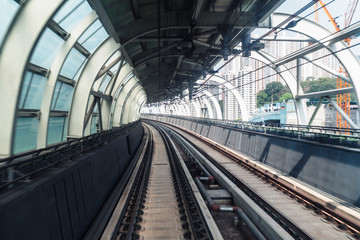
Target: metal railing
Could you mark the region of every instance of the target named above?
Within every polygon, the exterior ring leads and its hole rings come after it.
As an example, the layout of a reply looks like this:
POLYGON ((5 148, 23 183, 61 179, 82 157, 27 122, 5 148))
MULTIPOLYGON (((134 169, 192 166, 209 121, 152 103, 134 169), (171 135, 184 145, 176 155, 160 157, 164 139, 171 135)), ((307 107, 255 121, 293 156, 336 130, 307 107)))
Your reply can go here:
POLYGON ((77 139, 68 140, 68 141, 50 146, 45 148, 29 151, 11 156, 4 159, 0 159, 0 193, 7 189, 12 187, 16 184, 22 182, 27 182, 36 176, 48 169, 60 166, 62 164, 76 159, 83 154, 92 150, 127 132, 137 126, 140 122, 140 120, 122 127, 114 128, 109 130, 93 134, 77 139))
POLYGON ((284 124, 264 125, 264 123, 257 123, 253 122, 241 121, 224 120, 203 118, 179 116, 172 115, 158 114, 143 114, 142 116, 150 115, 154 116, 169 117, 186 120, 194 122, 204 123, 235 128, 251 131, 280 136, 284 136, 298 139, 309 140, 324 143, 337 145, 341 145, 351 147, 360 147, 360 129, 344 128, 333 127, 313 126, 289 124, 284 124))

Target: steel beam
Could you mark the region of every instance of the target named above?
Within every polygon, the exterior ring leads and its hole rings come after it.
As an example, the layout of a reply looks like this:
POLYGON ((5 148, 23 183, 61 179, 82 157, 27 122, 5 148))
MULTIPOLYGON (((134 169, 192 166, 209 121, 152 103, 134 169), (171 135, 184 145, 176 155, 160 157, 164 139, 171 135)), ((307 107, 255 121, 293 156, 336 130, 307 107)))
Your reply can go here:
POLYGON ((90 93, 90 94, 99 98, 106 99, 104 100, 110 101, 112 100, 112 96, 110 95, 104 94, 104 93, 91 90, 90 93))
POLYGON ((309 127, 311 126, 313 121, 315 118, 317 113, 320 108, 324 97, 320 97, 319 101, 309 121, 308 126, 309 127))
POLYGON ((346 113, 342 110, 340 106, 338 106, 336 102, 330 98, 328 97, 326 98, 329 100, 331 105, 334 106, 334 107, 339 113, 349 124, 352 128, 358 129, 360 127, 354 123, 346 113))
POLYGON ((122 112, 124 111, 123 109, 125 102, 125 98, 127 94, 132 88, 136 83, 137 85, 137 79, 136 79, 133 77, 127 81, 122 87, 116 100, 114 113, 113 116, 113 126, 115 127, 119 127, 121 122, 120 123, 122 112))
POLYGON ((329 96, 341 94, 347 93, 351 93, 355 90, 354 89, 353 87, 346 87, 348 88, 335 89, 323 91, 308 93, 295 96, 295 99, 301 99, 305 98, 320 97, 329 96))
POLYGON ((335 76, 349 83, 351 83, 351 79, 343 75, 339 74, 339 72, 328 67, 318 61, 313 61, 309 58, 305 56, 302 57, 302 58, 318 67, 335 76))
POLYGON ((327 47, 335 43, 340 41, 357 34, 360 32, 360 22, 342 30, 324 38, 313 44, 305 47, 288 55, 281 58, 277 59, 274 63, 275 66, 279 66, 311 53, 323 48, 327 47))

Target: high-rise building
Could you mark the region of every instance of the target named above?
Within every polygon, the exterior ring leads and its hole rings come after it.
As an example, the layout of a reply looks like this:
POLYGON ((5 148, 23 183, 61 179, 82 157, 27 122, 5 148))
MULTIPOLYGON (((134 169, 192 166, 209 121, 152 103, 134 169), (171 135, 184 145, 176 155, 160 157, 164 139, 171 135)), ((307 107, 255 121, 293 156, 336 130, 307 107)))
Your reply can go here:
POLYGON ((249 115, 251 115, 255 112, 256 106, 256 84, 255 80, 256 80, 255 76, 256 76, 254 71, 252 67, 243 67, 239 72, 238 80, 237 82, 239 91, 244 100, 247 111, 249 115))
MULTIPOLYGON (((240 118, 240 110, 237 102, 236 99, 229 89, 225 88, 224 89, 224 97, 223 101, 224 107, 224 112, 223 114, 225 119, 231 120, 235 120, 240 118)), ((235 88, 237 86, 234 84, 235 78, 238 75, 234 73, 229 74, 229 73, 224 76, 227 81, 234 85, 235 88)))

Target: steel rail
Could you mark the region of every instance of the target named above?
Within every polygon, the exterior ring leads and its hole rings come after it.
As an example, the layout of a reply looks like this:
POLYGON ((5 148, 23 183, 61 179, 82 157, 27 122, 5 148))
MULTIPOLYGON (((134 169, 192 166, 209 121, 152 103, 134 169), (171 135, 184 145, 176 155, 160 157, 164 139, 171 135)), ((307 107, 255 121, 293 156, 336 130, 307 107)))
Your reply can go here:
POLYGON ((170 143, 171 141, 169 136, 163 128, 156 124, 150 124, 153 126, 159 131, 164 141, 169 158, 172 173, 174 177, 174 181, 181 195, 182 201, 185 206, 184 207, 190 227, 192 234, 192 238, 196 240, 209 239, 213 239, 211 232, 208 228, 205 217, 200 213, 202 212, 199 207, 190 186, 188 181, 178 159, 173 146, 170 143))
MULTIPOLYGON (((358 239, 360 239, 360 226, 358 222, 354 222, 353 220, 348 218, 340 213, 335 212, 331 207, 321 203, 316 197, 310 197, 294 189, 277 179, 273 176, 266 171, 268 170, 262 170, 256 167, 251 165, 246 159, 242 158, 234 153, 230 152, 223 147, 217 144, 215 144, 205 139, 194 134, 188 130, 182 129, 176 126, 164 123, 163 124, 169 125, 175 128, 186 132, 199 140, 203 142, 212 148, 220 152, 253 174, 257 175, 291 197, 296 199, 300 203, 304 204, 305 208, 312 208, 316 213, 320 213, 327 221, 331 221, 337 225, 341 229, 345 229, 352 235, 358 239)), ((214 159, 205 152, 197 147, 194 143, 190 142, 190 144, 210 160, 213 164, 222 168, 214 159)), ((225 169, 223 170, 227 175, 231 177, 234 183, 240 182, 239 180, 225 169)), ((285 218, 284 221, 288 222, 291 226, 291 222, 285 218)), ((250 188, 248 192, 253 192, 250 188)), ((282 222, 282 218, 280 215, 281 220, 282 222)))

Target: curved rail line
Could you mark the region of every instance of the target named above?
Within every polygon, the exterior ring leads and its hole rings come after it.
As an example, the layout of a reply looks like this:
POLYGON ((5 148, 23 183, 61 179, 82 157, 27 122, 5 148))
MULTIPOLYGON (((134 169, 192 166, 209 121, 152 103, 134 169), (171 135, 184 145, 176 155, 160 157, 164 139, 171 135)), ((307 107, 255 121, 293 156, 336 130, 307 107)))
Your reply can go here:
POLYGON ((169 239, 175 237, 181 239, 219 239, 214 237, 208 226, 208 222, 192 190, 187 177, 180 164, 174 146, 166 132, 156 126, 149 127, 145 125, 149 136, 149 140, 142 157, 138 162, 128 182, 127 188, 123 192, 113 213, 107 224, 102 231, 102 235, 100 239, 138 239, 142 238, 163 239, 169 239), (157 132, 156 141, 154 139, 154 132, 155 128, 157 132), (163 142, 159 143, 161 138, 163 142))
MULTIPOLYGON (((197 139, 203 142, 210 147, 221 153, 229 159, 230 159, 249 172, 264 180, 269 186, 274 188, 287 195, 299 203, 303 204, 304 208, 312 210, 316 214, 323 216, 323 219, 330 223, 334 223, 340 231, 346 230, 354 238, 359 239, 360 228, 358 222, 355 221, 340 213, 336 212, 318 199, 306 195, 302 192, 296 190, 287 185, 265 170, 262 169, 257 166, 252 166, 250 162, 236 154, 217 144, 215 144, 208 140, 202 137, 200 137, 184 129, 171 125, 170 126, 179 130, 184 131, 193 136, 197 139)), ((288 219, 275 209, 265 200, 260 197, 231 173, 204 151, 191 142, 192 146, 198 150, 202 154, 214 165, 223 172, 226 176, 249 196, 271 216, 290 234, 297 239, 313 239, 308 234, 298 227, 296 223, 288 219)))

